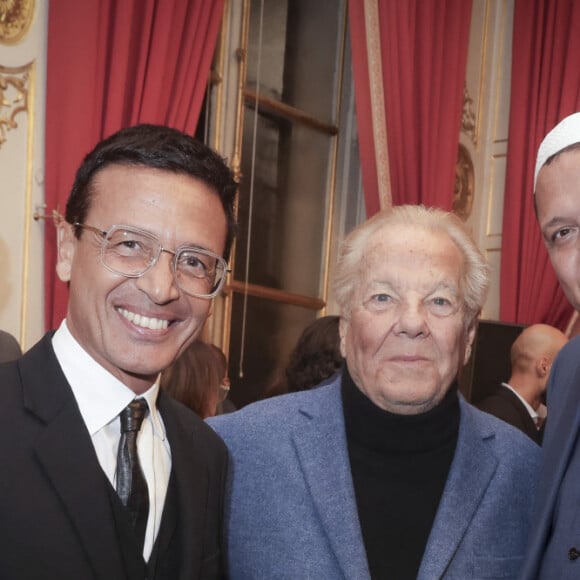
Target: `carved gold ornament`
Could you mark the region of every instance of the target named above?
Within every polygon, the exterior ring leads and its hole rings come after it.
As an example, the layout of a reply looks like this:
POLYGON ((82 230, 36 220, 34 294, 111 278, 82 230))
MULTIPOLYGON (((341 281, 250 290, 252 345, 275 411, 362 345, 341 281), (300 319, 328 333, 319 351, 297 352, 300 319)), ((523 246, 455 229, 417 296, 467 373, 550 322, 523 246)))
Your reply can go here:
POLYGON ((473 100, 466 86, 464 86, 461 127, 462 132, 469 136, 474 144, 477 144, 476 129, 476 117, 473 105, 473 100))
POLYGON ((28 107, 29 85, 30 76, 29 73, 32 64, 22 67, 12 68, 0 66, 0 149, 6 141, 6 135, 8 131, 15 129, 19 126, 15 119, 19 113, 27 111, 28 107))
POLYGON ((34 8, 35 0, 0 0, 0 43, 5 44, 15 44, 21 41, 27 33, 31 25, 34 13, 34 8))
POLYGON ((455 186, 454 190, 452 211, 464 221, 468 218, 472 210, 474 195, 474 166, 469 151, 463 144, 459 144, 458 157, 455 170, 455 186))

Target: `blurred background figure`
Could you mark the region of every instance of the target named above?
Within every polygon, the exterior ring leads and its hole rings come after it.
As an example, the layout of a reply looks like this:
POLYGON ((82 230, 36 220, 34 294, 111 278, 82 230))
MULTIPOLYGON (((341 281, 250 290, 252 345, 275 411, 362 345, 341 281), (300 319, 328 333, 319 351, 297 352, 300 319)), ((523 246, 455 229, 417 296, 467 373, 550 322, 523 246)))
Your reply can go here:
POLYGON ((567 337, 559 330, 547 324, 535 324, 525 328, 512 345, 510 353, 511 361, 511 375, 508 382, 502 383, 494 392, 479 403, 479 408, 499 418, 521 430, 537 443, 541 444, 543 431, 542 427, 545 416, 545 407, 546 389, 549 372, 555 357, 567 341, 567 337))
POLYGON ((18 359, 22 354, 21 348, 18 342, 12 335, 7 332, 0 330, 0 363, 6 362, 18 359))
POLYGON ((287 367, 265 391, 265 398, 287 393, 307 390, 317 386, 331 377, 341 369, 344 360, 340 352, 339 323, 339 316, 328 315, 317 319, 305 328, 289 357, 289 362, 287 367))
POLYGON ((190 408, 202 418, 213 416, 233 410, 232 405, 224 405, 229 391, 229 380, 227 376, 227 361, 224 353, 215 345, 195 340, 169 368, 161 373, 160 386, 176 399, 190 408))

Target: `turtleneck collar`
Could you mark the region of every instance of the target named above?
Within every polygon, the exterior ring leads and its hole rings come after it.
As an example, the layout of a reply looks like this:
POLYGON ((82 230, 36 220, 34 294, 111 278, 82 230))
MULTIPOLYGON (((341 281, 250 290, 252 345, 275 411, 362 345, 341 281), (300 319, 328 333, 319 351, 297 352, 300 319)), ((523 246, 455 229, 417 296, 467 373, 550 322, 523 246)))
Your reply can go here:
POLYGON ((424 413, 415 415, 399 415, 383 410, 372 402, 354 383, 345 364, 343 372, 342 389, 346 433, 349 440, 370 450, 385 453, 417 453, 428 452, 444 445, 457 438, 459 427, 460 410, 456 384, 453 384, 441 402, 434 408, 424 413))

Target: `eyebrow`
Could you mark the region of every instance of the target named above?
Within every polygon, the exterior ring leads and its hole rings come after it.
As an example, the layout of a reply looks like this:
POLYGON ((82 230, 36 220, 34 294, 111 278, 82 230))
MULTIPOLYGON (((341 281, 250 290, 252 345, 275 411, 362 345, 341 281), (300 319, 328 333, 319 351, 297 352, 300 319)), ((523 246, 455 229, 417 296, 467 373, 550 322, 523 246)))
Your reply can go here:
POLYGON ((546 223, 542 228, 542 230, 545 228, 549 228, 564 223, 568 223, 571 221, 570 218, 568 218, 561 216, 555 216, 546 223))

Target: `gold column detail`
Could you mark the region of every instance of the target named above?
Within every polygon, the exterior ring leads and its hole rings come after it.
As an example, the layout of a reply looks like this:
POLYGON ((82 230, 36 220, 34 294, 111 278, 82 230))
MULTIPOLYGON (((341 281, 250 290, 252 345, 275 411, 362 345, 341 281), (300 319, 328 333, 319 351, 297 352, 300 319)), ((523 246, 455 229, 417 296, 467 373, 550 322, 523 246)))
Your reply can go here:
POLYGON ((15 68, 5 67, 0 64, 0 149, 7 139, 6 135, 8 131, 15 129, 19 126, 15 119, 18 114, 28 110, 28 105, 30 86, 30 69, 34 64, 30 63, 24 66, 15 68))
POLYGON ((0 43, 8 45, 17 44, 25 37, 29 30, 33 19, 34 14, 35 0, 0 0, 0 43))
POLYGON ((377 174, 377 179, 380 207, 383 208, 392 206, 392 198, 387 135, 388 130, 385 110, 384 89, 379 22, 379 0, 364 0, 364 8, 369 80, 372 122, 377 174))

